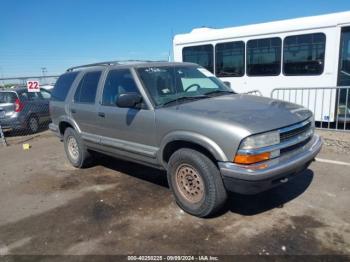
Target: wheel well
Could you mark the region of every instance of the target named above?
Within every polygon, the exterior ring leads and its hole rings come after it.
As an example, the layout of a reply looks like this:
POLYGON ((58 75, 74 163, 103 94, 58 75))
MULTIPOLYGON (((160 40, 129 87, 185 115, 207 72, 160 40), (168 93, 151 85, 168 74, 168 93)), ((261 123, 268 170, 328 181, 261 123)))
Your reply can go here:
POLYGON ((60 122, 59 125, 59 130, 61 135, 63 136, 66 129, 66 128, 70 127, 73 128, 73 126, 67 122, 60 122))
POLYGON ((213 161, 213 163, 217 164, 217 160, 209 150, 202 146, 195 143, 184 141, 175 141, 168 143, 165 147, 163 151, 163 161, 167 164, 172 154, 176 151, 182 148, 189 148, 197 151, 200 152, 206 156, 213 161))

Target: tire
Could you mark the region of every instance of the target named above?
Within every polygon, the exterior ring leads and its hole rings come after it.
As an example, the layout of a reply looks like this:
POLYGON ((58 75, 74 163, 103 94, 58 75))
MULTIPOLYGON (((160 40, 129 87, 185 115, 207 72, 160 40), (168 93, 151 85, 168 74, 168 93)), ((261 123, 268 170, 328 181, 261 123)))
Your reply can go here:
POLYGON ((195 150, 185 148, 177 151, 170 157, 167 172, 168 182, 177 203, 184 211, 195 216, 202 217, 208 217, 213 215, 219 211, 224 205, 227 199, 227 192, 225 188, 219 171, 215 164, 205 155, 195 150))
POLYGON ((33 116, 30 116, 27 122, 27 126, 30 132, 31 133, 33 134, 38 132, 39 128, 40 128, 38 116, 37 118, 35 115, 31 115, 33 116))
POLYGON ((65 129, 64 136, 64 147, 66 154, 67 157, 69 161, 74 167, 78 168, 82 168, 89 167, 92 163, 92 158, 90 154, 86 148, 77 132, 72 128, 69 127, 65 129))

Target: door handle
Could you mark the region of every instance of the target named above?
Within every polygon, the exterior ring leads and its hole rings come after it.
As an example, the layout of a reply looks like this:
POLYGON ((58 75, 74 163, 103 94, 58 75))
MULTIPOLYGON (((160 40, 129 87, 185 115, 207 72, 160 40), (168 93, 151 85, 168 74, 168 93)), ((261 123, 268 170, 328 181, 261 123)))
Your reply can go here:
POLYGON ((105 117, 105 113, 101 112, 98 112, 98 116, 101 117, 105 117))
POLYGON ((74 113, 72 114, 76 113, 76 110, 75 109, 71 109, 71 113, 74 113))

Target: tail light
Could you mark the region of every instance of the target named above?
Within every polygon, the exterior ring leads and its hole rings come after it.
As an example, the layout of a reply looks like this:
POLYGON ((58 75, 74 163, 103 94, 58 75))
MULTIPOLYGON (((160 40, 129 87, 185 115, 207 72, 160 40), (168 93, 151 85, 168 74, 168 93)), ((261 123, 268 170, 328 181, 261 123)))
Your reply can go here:
POLYGON ((21 101, 17 98, 15 101, 15 112, 19 112, 22 111, 23 107, 23 103, 21 103, 21 101))

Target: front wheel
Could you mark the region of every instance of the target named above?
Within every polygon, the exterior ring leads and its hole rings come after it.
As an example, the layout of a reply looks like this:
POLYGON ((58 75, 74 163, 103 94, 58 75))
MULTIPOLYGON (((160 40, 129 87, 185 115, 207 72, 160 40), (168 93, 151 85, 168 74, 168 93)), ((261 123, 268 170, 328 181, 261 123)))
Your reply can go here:
POLYGON ((205 155, 195 150, 185 148, 177 151, 170 157, 167 173, 168 181, 177 202, 180 207, 186 212, 199 217, 207 217, 212 215, 219 211, 225 203, 227 199, 227 193, 225 189, 218 169, 214 163, 205 155))

